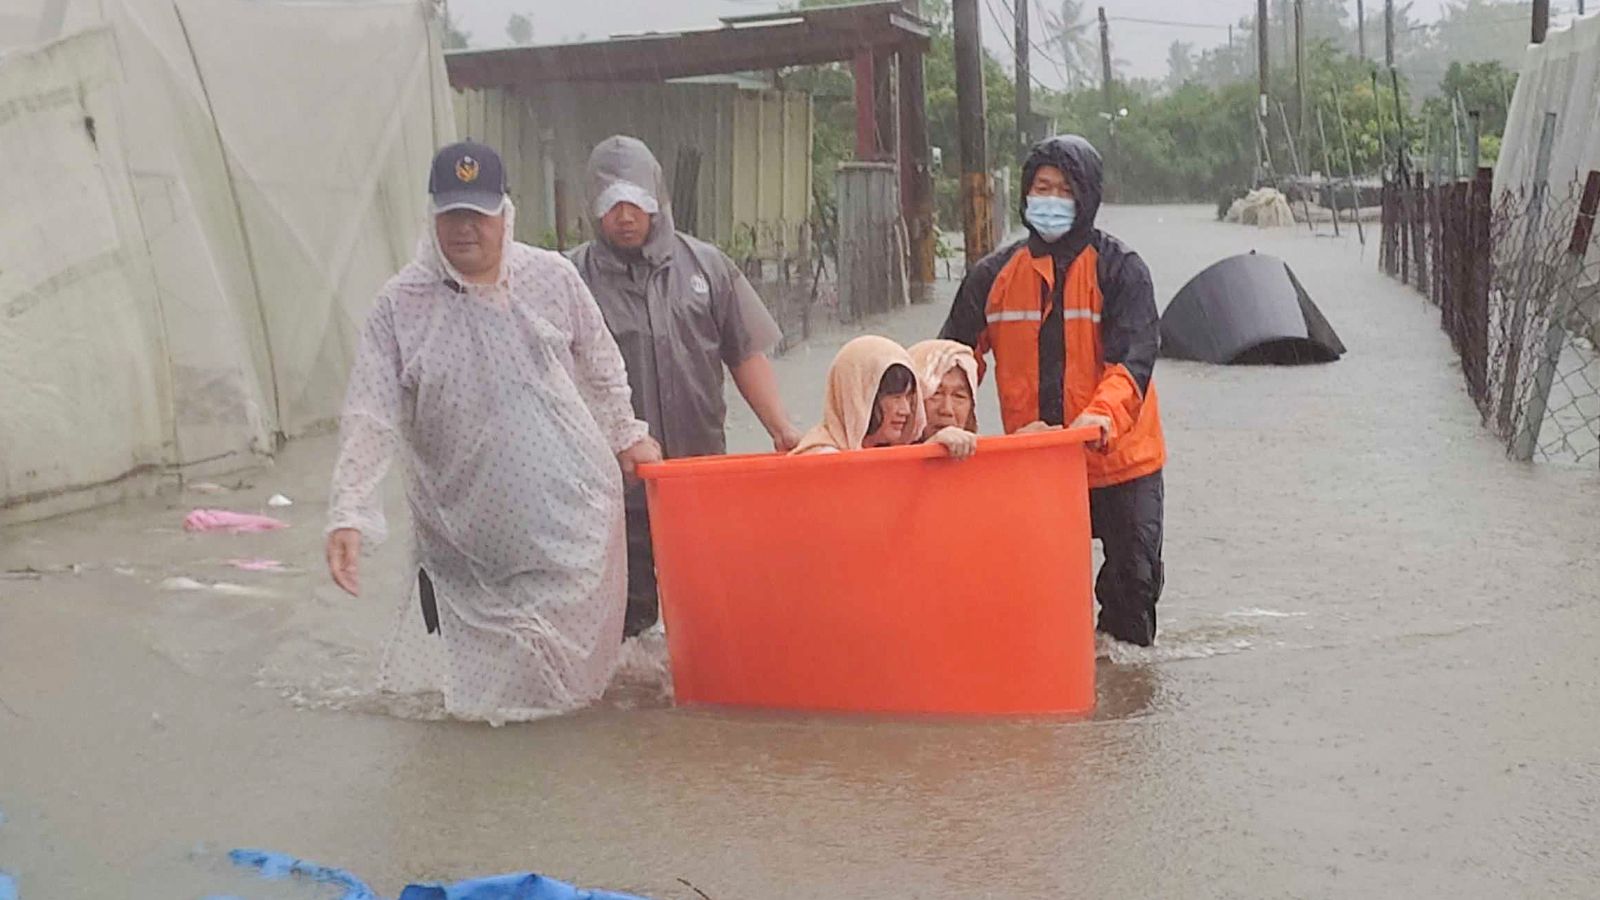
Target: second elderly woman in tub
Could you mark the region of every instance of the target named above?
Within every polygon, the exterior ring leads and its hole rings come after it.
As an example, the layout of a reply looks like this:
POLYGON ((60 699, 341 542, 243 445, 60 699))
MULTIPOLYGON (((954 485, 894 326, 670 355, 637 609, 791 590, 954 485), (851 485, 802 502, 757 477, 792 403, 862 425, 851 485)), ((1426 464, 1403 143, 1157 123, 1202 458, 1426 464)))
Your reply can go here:
MULTIPOLYGON (((830 367, 822 422, 805 435, 793 453, 797 455, 834 452, 919 443, 924 439, 927 415, 918 374, 908 353, 894 341, 878 336, 862 336, 849 341, 839 352, 830 367)), ((938 430, 928 440, 945 446, 952 457, 966 458, 976 451, 976 435, 956 426, 938 430)))
MULTIPOLYGON (((911 346, 908 353, 923 390, 927 422, 925 428, 926 438, 931 439, 945 428, 959 428, 972 433, 978 432, 976 413, 976 388, 980 379, 979 363, 971 347, 955 341, 935 339, 920 342, 911 346)), ((1035 421, 1019 429, 1017 433, 1022 434, 1060 429, 1041 421, 1035 421)))

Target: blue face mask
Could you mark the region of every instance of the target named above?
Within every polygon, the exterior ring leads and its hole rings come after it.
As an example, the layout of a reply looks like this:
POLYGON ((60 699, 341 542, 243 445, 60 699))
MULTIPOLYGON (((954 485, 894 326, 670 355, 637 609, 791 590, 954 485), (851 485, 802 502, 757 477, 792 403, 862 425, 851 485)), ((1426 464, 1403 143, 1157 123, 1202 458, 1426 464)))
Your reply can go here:
POLYGON ((1028 222, 1044 241, 1053 242, 1059 239, 1070 231, 1076 219, 1076 206, 1074 198, 1029 195, 1026 202, 1025 216, 1028 222))

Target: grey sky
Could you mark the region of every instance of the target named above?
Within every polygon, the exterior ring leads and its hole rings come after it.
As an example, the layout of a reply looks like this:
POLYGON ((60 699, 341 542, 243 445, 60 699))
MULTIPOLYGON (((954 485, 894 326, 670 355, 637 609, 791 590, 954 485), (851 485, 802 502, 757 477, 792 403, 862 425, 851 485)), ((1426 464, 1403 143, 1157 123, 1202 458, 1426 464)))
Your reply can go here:
MULTIPOLYGON (((509 44, 505 26, 511 14, 522 13, 532 18, 536 44, 603 38, 616 33, 715 26, 720 16, 756 13, 781 8, 781 0, 450 0, 452 13, 470 34, 475 48, 509 44)), ((1160 78, 1166 74, 1167 48, 1175 39, 1193 43, 1197 49, 1227 43, 1227 25, 1255 11, 1255 0, 1106 0, 1115 57, 1126 61, 1132 76, 1160 78), (1122 17, 1173 21, 1213 27, 1183 27, 1119 21, 1122 17)), ((1003 58, 1008 56, 1012 25, 1007 9, 1015 0, 980 0, 986 45, 1003 58)), ((1436 19, 1447 0, 1415 0, 1414 13, 1421 20, 1436 19)), ((1036 75, 1047 84, 1058 85, 1061 80, 1047 60, 1035 64, 1036 75)), ((1381 29, 1382 0, 1366 0, 1369 18, 1376 12, 1381 29)), ((1058 0, 1033 0, 1035 11, 1058 8, 1058 0)), ((1508 28, 1508 39, 1517 40, 1522 34, 1515 26, 1508 28)), ((1356 0, 1345 0, 1353 21, 1356 0)), ((1556 0, 1556 8, 1571 7, 1573 3, 1556 0)), ((1376 40, 1382 31, 1368 32, 1376 40)))

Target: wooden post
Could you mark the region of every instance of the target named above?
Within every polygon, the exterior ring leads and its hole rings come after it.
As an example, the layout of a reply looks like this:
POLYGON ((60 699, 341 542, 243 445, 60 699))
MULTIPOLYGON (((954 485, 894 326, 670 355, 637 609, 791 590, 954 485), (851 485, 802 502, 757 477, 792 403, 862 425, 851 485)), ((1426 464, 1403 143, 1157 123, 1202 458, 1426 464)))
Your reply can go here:
POLYGON ((855 159, 862 161, 876 160, 881 145, 878 131, 878 119, 876 111, 876 83, 874 54, 869 50, 863 49, 854 56, 853 67, 854 95, 856 119, 855 159))
POLYGON ((566 227, 568 212, 566 180, 557 177, 552 181, 553 193, 554 225, 558 252, 565 252, 568 246, 568 236, 566 227))
POLYGON ((1030 130, 1032 117, 1031 107, 1029 9, 1029 0, 1017 0, 1013 3, 1015 24, 1014 54, 1015 58, 1015 127, 1018 161, 1025 160, 1031 144, 1030 130))
POLYGON ((936 248, 935 212, 925 96, 923 53, 915 50, 902 50, 898 62, 900 115, 902 208, 907 227, 909 248, 909 277, 912 283, 912 300, 919 302, 928 298, 928 285, 935 280, 936 248))
POLYGON ((1325 161, 1325 180, 1330 187, 1329 193, 1332 204, 1334 235, 1340 237, 1339 210, 1339 205, 1333 173, 1332 163, 1321 108, 1317 108, 1317 120, 1319 135, 1325 161))
POLYGON ((1429 291, 1428 274, 1428 246, 1426 242, 1426 217, 1428 213, 1425 185, 1425 176, 1419 172, 1412 177, 1415 202, 1412 208, 1413 215, 1412 220, 1411 245, 1413 256, 1413 269, 1418 290, 1426 295, 1429 291))
POLYGON ((1482 119, 1480 111, 1475 110, 1468 113, 1469 125, 1469 141, 1468 145, 1469 161, 1469 167, 1468 171, 1476 175, 1480 169, 1482 119))
POLYGON ((874 55, 874 101, 878 139, 877 154, 873 159, 882 160, 898 159, 899 151, 899 111, 896 99, 896 81, 894 69, 894 56, 891 52, 874 55))
POLYGON ((1390 68, 1390 79, 1393 93, 1394 113, 1397 129, 1396 158, 1396 169, 1402 178, 1409 178, 1410 172, 1409 141, 1402 102, 1397 69, 1390 68))
POLYGON ((1356 0, 1357 16, 1358 58, 1364 63, 1367 58, 1364 6, 1364 0, 1356 0))
POLYGON ((1336 82, 1333 89, 1336 113, 1339 123, 1341 139, 1347 162, 1347 173, 1352 193, 1351 206, 1355 213, 1355 222, 1360 244, 1365 247, 1364 228, 1360 215, 1361 206, 1359 194, 1355 182, 1353 159, 1342 109, 1342 103, 1336 82))
MULTIPOLYGON (((1257 0, 1257 18, 1256 22, 1258 91, 1260 97, 1265 98, 1269 93, 1269 27, 1268 0, 1257 0)), ((1258 112, 1258 118, 1265 118, 1265 106, 1263 102, 1258 112)))
POLYGON ((890 162, 853 162, 841 165, 836 176, 839 220, 838 260, 840 309, 847 320, 859 319, 862 315, 889 311, 906 305, 907 295, 897 225, 900 215, 897 172, 890 162))
POLYGON ((1464 368, 1481 415, 1489 411, 1488 362, 1488 304, 1491 287, 1492 233, 1492 198, 1493 170, 1490 166, 1478 168, 1472 186, 1468 227, 1469 231, 1471 306, 1466 315, 1471 338, 1468 351, 1463 354, 1464 368))
POLYGON ((1098 10, 1098 15, 1102 69, 1103 89, 1106 107, 1107 111, 1115 115, 1114 101, 1112 89, 1112 65, 1109 46, 1109 29, 1105 9, 1102 5, 1098 10))
POLYGON ((1377 135, 1379 150, 1380 176, 1384 176, 1384 171, 1389 159, 1387 138, 1384 129, 1386 124, 1381 99, 1379 79, 1375 68, 1370 74, 1375 108, 1375 115, 1377 122, 1377 135))
POLYGON ((1258 91, 1256 115, 1258 148, 1265 168, 1256 174, 1258 181, 1262 176, 1271 177, 1272 169, 1266 126, 1268 114, 1268 104, 1270 73, 1269 68, 1269 27, 1268 0, 1257 0, 1257 18, 1256 22, 1258 91))
POLYGON ((1305 101, 1304 86, 1305 53, 1304 42, 1304 0, 1294 0, 1295 82, 1297 115, 1296 122, 1296 136, 1303 145, 1308 123, 1305 101))
MULTIPOLYGON (((1281 120, 1285 129, 1292 163, 1297 177, 1303 179, 1304 174, 1293 133, 1282 101, 1277 104, 1281 120)), ((1309 203, 1302 198, 1302 203, 1306 218, 1308 229, 1315 233, 1316 229, 1310 213, 1309 203)))
POLYGON ((1451 160, 1451 174, 1452 182, 1458 181, 1462 178, 1464 165, 1463 156, 1463 130, 1462 115, 1464 111, 1464 103, 1458 90, 1452 101, 1453 149, 1451 160))
POLYGON ((1393 70, 1395 66, 1394 46, 1395 40, 1394 0, 1385 0, 1385 68, 1393 70))
POLYGON ((970 267, 992 251, 992 193, 989 178, 984 87, 982 67, 981 28, 977 0, 953 0, 953 24, 956 61, 958 125, 962 170, 963 225, 966 262, 970 267))

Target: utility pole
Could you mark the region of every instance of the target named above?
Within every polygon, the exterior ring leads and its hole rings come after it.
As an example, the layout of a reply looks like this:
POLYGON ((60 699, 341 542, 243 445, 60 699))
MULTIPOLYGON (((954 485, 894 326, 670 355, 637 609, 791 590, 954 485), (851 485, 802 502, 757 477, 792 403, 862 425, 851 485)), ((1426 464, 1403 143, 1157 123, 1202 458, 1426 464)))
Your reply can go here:
POLYGON ((1269 27, 1268 0, 1257 0, 1257 25, 1256 29, 1257 45, 1258 98, 1257 109, 1257 141, 1266 169, 1257 175, 1258 181, 1271 169, 1270 158, 1270 148, 1266 145, 1268 101, 1270 72, 1269 63, 1269 27))
MULTIPOLYGON (((899 77, 898 92, 900 107, 900 153, 903 216, 908 224, 909 270, 913 301, 925 301, 935 276, 936 254, 935 204, 927 121, 927 111, 923 53, 913 47, 900 50, 896 69, 899 77)), ((916 0, 906 0, 905 7, 910 14, 921 16, 921 4, 916 0)))
POLYGON ((1541 44, 1545 42, 1549 25, 1549 0, 1533 0, 1532 11, 1532 27, 1531 42, 1535 44, 1541 44))
POLYGON ((981 31, 978 0, 953 0, 952 6, 957 84, 958 127, 962 170, 961 192, 966 263, 971 266, 993 250, 992 190, 988 170, 985 103, 982 66, 981 31))
POLYGON ((1364 9, 1364 0, 1357 0, 1357 24, 1358 46, 1358 58, 1364 63, 1367 58, 1364 9))
POLYGON ((1115 114, 1112 92, 1112 64, 1110 55, 1108 23, 1105 10, 1102 5, 1098 10, 1098 15, 1103 75, 1103 88, 1107 111, 1115 114))
POLYGON ((1303 0, 1294 0, 1293 12, 1294 16, 1295 69, 1296 105, 1297 112, 1296 123, 1296 133, 1302 145, 1306 144, 1305 137, 1307 126, 1307 113, 1304 92, 1304 71, 1305 65, 1304 42, 1304 9, 1303 0))
POLYGON ((1385 0, 1385 67, 1391 70, 1395 67, 1394 54, 1395 31, 1394 14, 1394 0, 1385 0))
POLYGON ((1030 131, 1032 122, 1030 73, 1029 0, 1014 0, 1015 38, 1015 125, 1019 160, 1025 159, 1031 143, 1030 131))
MULTIPOLYGON (((1257 0, 1257 67, 1259 94, 1263 99, 1267 96, 1269 84, 1269 29, 1268 0, 1257 0)), ((1260 117, 1265 117, 1264 104, 1259 113, 1260 117)))
POLYGON ((1291 0, 1279 0, 1279 19, 1283 37, 1283 55, 1285 60, 1289 59, 1291 51, 1291 30, 1289 25, 1291 18, 1290 6, 1291 0))

